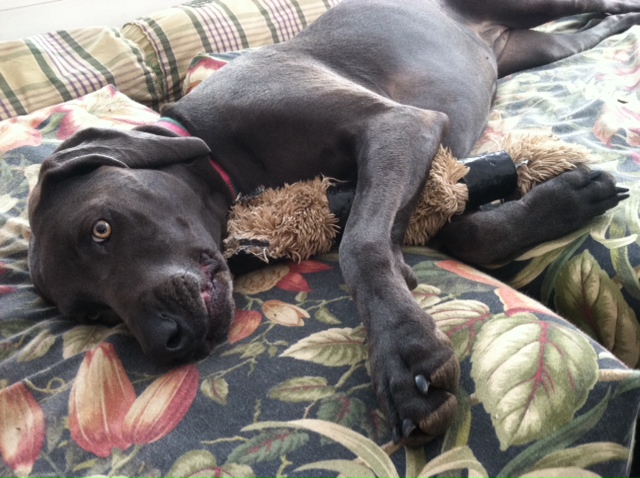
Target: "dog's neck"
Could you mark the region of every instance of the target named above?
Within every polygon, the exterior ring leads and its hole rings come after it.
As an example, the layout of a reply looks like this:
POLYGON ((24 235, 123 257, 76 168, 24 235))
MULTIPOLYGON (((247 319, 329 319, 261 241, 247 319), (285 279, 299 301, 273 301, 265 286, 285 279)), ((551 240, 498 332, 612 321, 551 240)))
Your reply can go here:
MULTIPOLYGON (((161 117, 156 123, 157 125, 165 128, 175 133, 180 136, 186 137, 191 135, 185 127, 178 121, 172 118, 166 117, 161 117)), ((237 189, 228 173, 217 163, 212 155, 211 155, 209 159, 212 166, 222 179, 229 189, 232 198, 237 197, 237 189)))
MULTIPOLYGON (((228 174, 214 159, 210 153, 207 157, 202 157, 187 164, 178 164, 173 166, 172 174, 191 177, 195 181, 189 180, 189 183, 193 188, 198 196, 204 203, 207 214, 211 215, 207 221, 208 227, 215 229, 214 235, 219 241, 218 246, 222 251, 222 238, 226 235, 226 231, 229 208, 237 196, 237 188, 228 174)), ((181 137, 191 136, 181 123, 170 118, 163 117, 150 127, 165 129, 181 137)))

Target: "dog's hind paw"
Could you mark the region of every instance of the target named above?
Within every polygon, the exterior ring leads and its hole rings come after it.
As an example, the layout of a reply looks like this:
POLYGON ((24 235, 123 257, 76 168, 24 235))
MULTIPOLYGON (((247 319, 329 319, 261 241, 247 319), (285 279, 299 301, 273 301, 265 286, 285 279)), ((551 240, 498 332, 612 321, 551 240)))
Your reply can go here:
POLYGON ((546 239, 552 239, 568 233, 586 224, 590 219, 604 213, 629 197, 629 190, 617 186, 614 177, 607 173, 599 170, 591 170, 584 165, 571 171, 566 172, 536 187, 527 195, 523 197, 522 202, 527 211, 521 226, 530 230, 525 233, 534 236, 541 231, 546 231, 546 239))

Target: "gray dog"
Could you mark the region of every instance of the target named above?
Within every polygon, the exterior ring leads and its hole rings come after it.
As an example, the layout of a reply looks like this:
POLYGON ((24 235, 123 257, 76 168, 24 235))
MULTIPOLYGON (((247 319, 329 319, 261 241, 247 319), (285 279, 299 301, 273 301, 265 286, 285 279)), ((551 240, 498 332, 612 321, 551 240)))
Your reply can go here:
MULTIPOLYGON (((104 321, 124 321, 150 358, 165 362, 202 359, 225 334, 234 313, 231 275, 220 251, 228 209, 237 194, 323 175, 340 179, 357 179, 356 194, 339 252, 342 271, 368 335, 374 391, 390 422, 396 442, 419 443, 445 431, 455 414, 459 366, 449 341, 410 296, 417 280, 399 251, 407 222, 423 187, 437 146, 443 142, 458 157, 465 157, 485 127, 498 77, 562 58, 593 46, 606 37, 640 23, 640 0, 345 0, 291 41, 244 54, 166 110, 167 121, 126 131, 88 128, 66 141, 44 163, 29 205, 31 226, 30 269, 36 288, 68 315, 100 315, 104 321), (528 30, 544 22, 585 11, 603 14, 586 29, 572 34, 554 35, 528 30)), ((464 215, 443 230, 439 237, 452 253, 469 262, 486 263, 507 257, 535 244, 566 234, 609 209, 626 196, 610 176, 579 168, 542 184, 524 198, 491 210, 464 215)))

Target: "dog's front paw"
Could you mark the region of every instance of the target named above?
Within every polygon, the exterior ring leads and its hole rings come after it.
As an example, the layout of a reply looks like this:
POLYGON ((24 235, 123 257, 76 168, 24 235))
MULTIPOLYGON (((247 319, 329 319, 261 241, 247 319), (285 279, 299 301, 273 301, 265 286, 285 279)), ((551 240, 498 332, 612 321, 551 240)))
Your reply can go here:
POLYGON ((405 320, 396 327, 388 329, 384 335, 371 342, 370 357, 374 389, 379 403, 391 425, 393 440, 411 446, 420 445, 444 433, 452 422, 457 411, 457 399, 455 395, 460 377, 460 366, 448 337, 435 327, 431 328, 418 320, 405 320))

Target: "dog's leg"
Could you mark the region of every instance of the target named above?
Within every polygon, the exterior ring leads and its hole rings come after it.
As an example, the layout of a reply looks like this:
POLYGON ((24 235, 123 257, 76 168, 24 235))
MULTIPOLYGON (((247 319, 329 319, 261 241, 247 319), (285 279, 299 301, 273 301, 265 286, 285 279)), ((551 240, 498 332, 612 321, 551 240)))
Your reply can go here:
POLYGON ((395 106, 368 119, 363 131, 358 137, 358 178, 355 198, 340 247, 340 260, 344 278, 352 294, 360 316, 367 329, 373 386, 380 406, 389 419, 394 438, 409 444, 423 442, 444 432, 455 415, 457 404, 455 396, 459 378, 459 365, 448 338, 438 330, 433 319, 421 309, 411 295, 409 288, 416 285, 415 276, 403 260, 399 247, 410 216, 424 184, 431 162, 449 122, 445 114, 404 106, 395 106))
POLYGON ((592 171, 585 167, 580 167, 574 170, 564 173, 535 187, 532 191, 519 200, 508 202, 492 210, 475 212, 458 217, 442 229, 437 238, 453 255, 468 262, 478 264, 491 264, 511 257, 539 243, 561 237, 583 226, 592 218, 605 212, 627 197, 627 190, 616 187, 614 178, 606 172, 592 171))
POLYGON ((490 22, 514 30, 529 29, 560 18, 585 13, 616 14, 640 12, 640 0, 485 0, 481 1, 475 0, 446 0, 447 4, 464 16, 485 22, 490 22))
MULTIPOLYGON (((505 32, 506 39, 498 42, 500 50, 496 52, 498 63, 499 76, 502 77, 514 72, 550 63, 594 47, 603 40, 612 35, 626 31, 632 26, 640 24, 640 13, 627 13, 617 15, 607 16, 594 26, 570 34, 552 34, 531 30, 509 30, 505 32)), ((635 10, 640 10, 640 5, 636 5, 635 10)))

